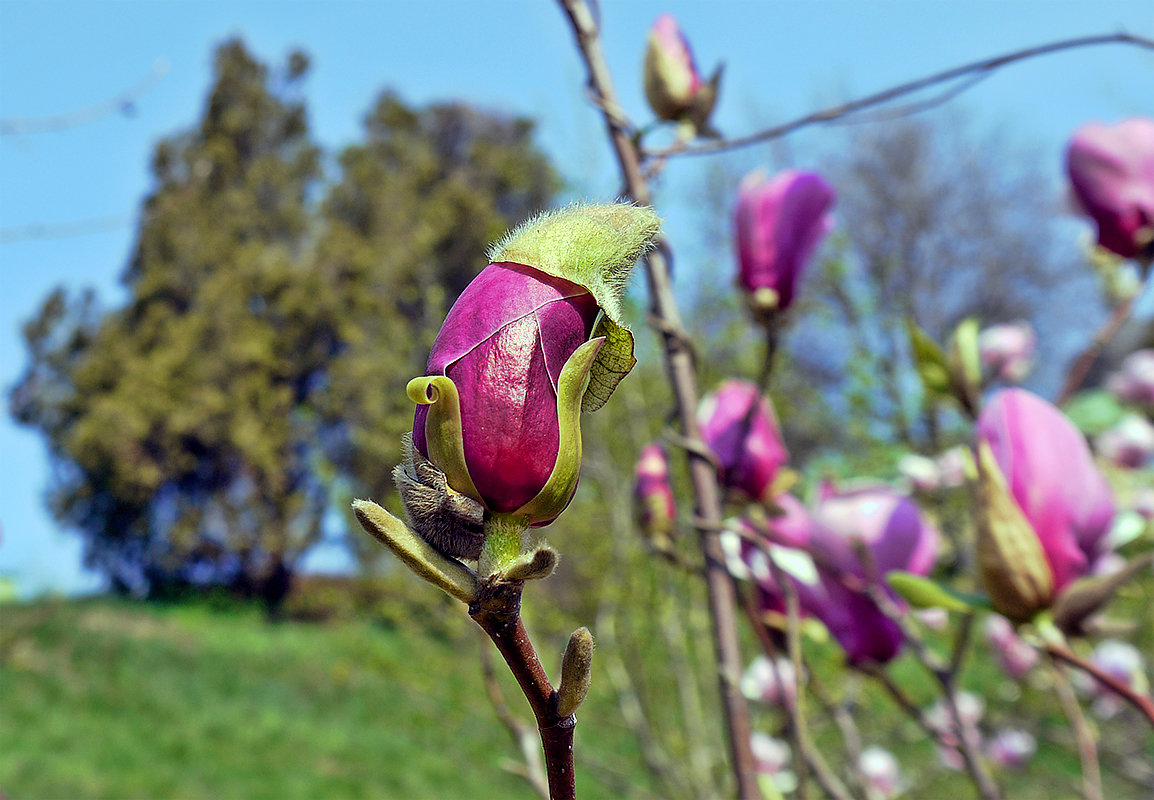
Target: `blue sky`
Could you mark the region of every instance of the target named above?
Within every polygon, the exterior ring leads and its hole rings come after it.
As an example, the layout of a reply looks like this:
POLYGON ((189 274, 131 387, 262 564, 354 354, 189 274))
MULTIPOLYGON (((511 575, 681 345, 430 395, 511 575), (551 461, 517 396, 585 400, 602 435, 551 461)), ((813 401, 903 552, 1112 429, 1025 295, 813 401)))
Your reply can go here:
MULTIPOLYGON (((117 115, 59 132, 0 136, 0 387, 9 388, 25 365, 19 328, 53 286, 96 287, 106 305, 120 302, 118 279, 132 244, 134 216, 149 186, 148 163, 154 142, 195 122, 209 81, 212 48, 224 38, 240 34, 259 58, 279 64, 292 47, 303 47, 314 61, 305 91, 315 137, 332 151, 360 137, 360 120, 380 90, 393 86, 412 104, 454 99, 538 118, 540 142, 560 166, 574 194, 610 197, 618 188, 598 117, 582 99, 584 73, 559 8, 541 0, 418 2, 21 2, 0 0, 0 118, 30 118, 77 110, 105 100, 137 82, 162 60, 168 71, 129 116, 117 115), (51 226, 104 219, 107 229, 83 236, 28 237, 29 226, 51 226)), ((626 111, 636 120, 647 119, 639 76, 646 31, 659 12, 677 15, 704 70, 724 59, 727 73, 715 122, 728 135, 748 132, 751 120, 775 122, 961 63, 1054 39, 1121 30, 1154 38, 1154 1, 874 0, 787 2, 606 2, 601 9, 605 46, 626 111)), ((1054 164, 1054 193, 1061 192, 1060 158, 1068 133, 1083 121, 1154 113, 1154 54, 1111 45, 1050 56, 1009 67, 967 92, 956 104, 982 127, 1004 129, 1013 141, 1039 151, 1054 164)), ((96 585, 80 570, 78 542, 55 527, 43 506, 50 471, 41 440, 0 413, 0 576, 16 577, 25 593, 48 589, 75 590, 96 585)), ((692 223, 692 204, 670 199, 666 212, 675 246, 679 225, 692 223)), ((693 179, 706 162, 690 158, 672 164, 671 188, 693 179)), ((818 129, 796 135, 795 144, 819 149, 828 133, 818 129)))

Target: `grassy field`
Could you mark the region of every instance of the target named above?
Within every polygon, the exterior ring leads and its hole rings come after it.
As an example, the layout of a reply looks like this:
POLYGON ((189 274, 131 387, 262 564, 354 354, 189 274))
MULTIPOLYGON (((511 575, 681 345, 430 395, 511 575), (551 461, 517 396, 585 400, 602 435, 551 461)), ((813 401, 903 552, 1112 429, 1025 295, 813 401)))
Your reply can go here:
MULTIPOLYGON (((147 605, 107 599, 0 606, 0 792, 13 800, 291 798, 531 798, 527 785, 505 767, 518 756, 485 695, 477 664, 478 642, 465 615, 448 613, 434 625, 406 631, 357 621, 336 624, 266 623, 255 609, 204 605, 147 605)), ((987 719, 1015 722, 1023 711, 1040 741, 1039 754, 1027 772, 1000 775, 1010 798, 1060 800, 1077 797, 1078 766, 1061 713, 1049 692, 1031 688, 1020 700, 979 652, 966 683, 988 696, 987 719)), ((583 798, 659 797, 644 768, 634 739, 622 723, 606 675, 595 671, 594 691, 581 713, 577 736, 579 789, 583 798)), ((895 751, 917 791, 910 798, 969 798, 973 791, 963 777, 939 766, 934 748, 875 689, 863 690, 856 716, 866 744, 883 743, 895 751)), ((1126 742, 1106 737, 1103 758, 1109 798, 1148 798, 1148 791, 1110 773, 1111 748, 1154 746, 1146 728, 1126 742)), ((913 696, 930 696, 917 666, 904 659, 894 674, 913 696)), ((817 738, 836 764, 831 728, 813 708, 817 738)), ((563 640, 546 636, 541 654, 552 671, 563 640)), ((779 720, 775 712, 757 709, 757 726, 770 730, 779 720)), ((529 718, 509 679, 504 689, 512 707, 529 718)), ((817 663, 833 664, 834 651, 818 647, 817 663)))

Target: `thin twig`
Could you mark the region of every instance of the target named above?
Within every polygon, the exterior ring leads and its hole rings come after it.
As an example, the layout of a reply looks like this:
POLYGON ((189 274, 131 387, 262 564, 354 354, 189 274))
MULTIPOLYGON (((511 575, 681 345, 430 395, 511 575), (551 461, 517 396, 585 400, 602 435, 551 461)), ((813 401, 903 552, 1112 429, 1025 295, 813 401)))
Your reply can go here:
POLYGON ((1093 734, 1087 722, 1068 678, 1058 664, 1056 658, 1051 655, 1050 660, 1051 671, 1054 678, 1056 691, 1068 721, 1074 733, 1081 764, 1084 800, 1102 800, 1101 777, 1097 749, 1093 734))
POLYGON ((573 738, 576 721, 574 716, 561 717, 557 710, 557 696, 543 668, 524 627, 520 613, 522 582, 483 581, 477 597, 470 605, 469 614, 492 640, 508 665, 532 709, 537 722, 544 753, 550 800, 575 800, 575 778, 573 766, 573 738))
POLYGON ((549 789, 540 750, 537 745, 536 737, 528 726, 515 716, 506 702, 500 688, 487 642, 482 637, 480 651, 482 675, 487 695, 500 722, 506 727, 522 755, 524 762, 517 774, 524 778, 543 800, 549 800, 549 789))
POLYGON ((1125 33, 1115 33, 1074 38, 1049 43, 970 63, 896 86, 858 99, 817 111, 780 125, 774 126, 744 137, 704 142, 696 145, 674 146, 660 150, 644 153, 646 157, 663 158, 724 152, 779 138, 803 128, 818 124, 827 124, 859 111, 921 90, 931 86, 975 74, 988 73, 1015 62, 1034 57, 1074 48, 1107 44, 1128 44, 1147 49, 1154 49, 1154 41, 1125 33))
MULTIPOLYGON (((697 525, 703 556, 712 617, 719 686, 738 792, 740 798, 761 798, 751 746, 748 708, 738 688, 742 662, 734 610, 735 591, 725 566, 718 531, 721 520, 721 501, 716 472, 709 460, 688 450, 689 469, 695 496, 696 515, 704 524, 697 525)), ((649 253, 645 261, 653 313, 668 326, 662 337, 666 363, 674 393, 683 435, 692 442, 701 440, 695 416, 698 402, 696 379, 689 341, 684 332, 673 291, 665 253, 659 248, 649 253)), ((597 24, 585 0, 559 0, 571 25, 582 57, 588 71, 590 87, 607 109, 620 107, 601 45, 597 24)), ((650 188, 642 172, 637 146, 611 116, 604 114, 607 132, 617 157, 628 197, 643 205, 651 202, 650 188)))
POLYGON ((1063 645, 1048 640, 1045 645, 1045 650, 1051 657, 1062 661, 1087 673, 1103 685, 1140 711, 1150 723, 1154 727, 1154 700, 1149 696, 1138 692, 1121 680, 1102 670, 1091 662, 1084 659, 1063 645))
POLYGON ((59 131, 93 122, 116 113, 131 115, 138 99, 155 87, 168 70, 168 62, 160 58, 153 65, 148 73, 134 85, 110 98, 88 107, 69 112, 41 117, 16 117, 0 119, 0 135, 11 135, 34 134, 59 131))
POLYGON ((1089 345, 1079 354, 1069 369, 1055 403, 1059 407, 1066 403, 1075 392, 1081 387, 1092 367, 1108 344, 1129 317, 1136 302, 1146 285, 1146 280, 1139 284, 1138 290, 1133 294, 1116 305, 1103 325, 1095 334, 1089 345))

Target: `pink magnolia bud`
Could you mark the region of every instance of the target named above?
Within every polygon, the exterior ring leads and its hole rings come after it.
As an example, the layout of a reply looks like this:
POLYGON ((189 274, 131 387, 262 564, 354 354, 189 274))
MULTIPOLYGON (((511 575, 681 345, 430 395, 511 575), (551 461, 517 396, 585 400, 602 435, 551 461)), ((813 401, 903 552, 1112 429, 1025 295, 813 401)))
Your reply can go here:
POLYGON ((1124 258, 1149 257, 1154 249, 1154 119, 1134 117, 1112 126, 1095 123, 1086 124, 1075 131, 1066 153, 1067 170, 1076 199, 1084 211, 1098 224, 1098 244, 1124 258))
POLYGON ((740 687, 743 695, 749 699, 772 705, 792 706, 796 698, 796 674, 792 663, 788 657, 779 657, 772 660, 764 656, 759 656, 750 665, 742 677, 740 687))
POLYGON ((1010 622, 1000 615, 992 614, 987 618, 985 631, 987 643, 1004 672, 1015 680, 1021 680, 1037 662, 1039 658, 1038 652, 1018 636, 1010 622))
POLYGON ((1141 468, 1149 462, 1154 453, 1154 426, 1144 418, 1135 414, 1127 414, 1118 424, 1095 437, 1095 449, 1101 457, 1119 466, 1131 469, 1141 468))
POLYGON ((640 525, 647 538, 667 540, 673 529, 676 513, 666 454, 660 443, 652 443, 642 450, 636 466, 636 480, 635 491, 640 525))
POLYGON ((891 800, 903 791, 903 782, 898 762, 891 752, 876 746, 872 746, 860 752, 858 767, 865 781, 870 800, 891 800))
POLYGON ((780 466, 787 460, 788 454, 782 442, 773 408, 753 383, 729 379, 715 392, 703 399, 698 414, 701 435, 705 443, 716 456, 720 467, 720 480, 725 487, 743 494, 753 501, 767 500, 780 466))
MULTIPOLYGON (((1029 606, 1046 607, 1053 597, 1075 579, 1086 573, 1101 550, 1115 513, 1111 490, 1094 462, 1084 437, 1055 406, 1029 392, 1016 388, 999 391, 984 407, 976 428, 979 444, 988 446, 1013 499, 1040 546, 1051 578, 1049 597, 1030 598, 1029 606)), ((1017 568, 1036 566, 1008 563, 997 565, 1011 573, 1017 568)), ((998 611, 1008 613, 991 591, 998 611)))
POLYGON ((644 80, 646 97, 654 113, 661 119, 669 121, 690 120, 698 130, 706 127, 716 101, 720 80, 720 67, 708 82, 703 80, 696 66, 691 50, 674 17, 664 13, 656 20, 649 33, 644 69, 644 80))
POLYGON ((754 310, 758 315, 784 310, 792 304, 800 280, 816 247, 832 227, 833 221, 829 210, 835 199, 834 190, 816 173, 788 169, 769 180, 763 171, 752 172, 741 182, 735 218, 735 231, 739 268, 738 280, 754 310))
POLYGON ((995 734, 993 738, 987 743, 986 753, 992 762, 1004 768, 1016 770, 1024 768, 1029 762, 1036 751, 1036 739, 1027 731, 1016 729, 1004 729, 995 734))
MULTIPOLYGON (((583 287, 518 263, 494 263, 486 267, 467 287, 450 310, 430 352, 426 374, 450 377, 460 395, 460 411, 465 460, 481 501, 494 512, 513 512, 535 497, 550 478, 561 442, 556 404, 560 371, 577 348, 589 339, 599 308, 592 294, 583 287)), ((412 437, 416 448, 428 457, 425 426, 430 406, 417 406, 412 437)))
POLYGON ((1106 384, 1108 389, 1123 400, 1145 406, 1154 407, 1154 349, 1145 349, 1130 354, 1123 360, 1118 371, 1108 376, 1106 384))
POLYGON ((1032 327, 1027 321, 996 325, 983 330, 979 336, 979 351, 982 365, 988 374, 992 374, 1009 383, 1020 383, 1032 369, 1036 343, 1036 337, 1032 327))

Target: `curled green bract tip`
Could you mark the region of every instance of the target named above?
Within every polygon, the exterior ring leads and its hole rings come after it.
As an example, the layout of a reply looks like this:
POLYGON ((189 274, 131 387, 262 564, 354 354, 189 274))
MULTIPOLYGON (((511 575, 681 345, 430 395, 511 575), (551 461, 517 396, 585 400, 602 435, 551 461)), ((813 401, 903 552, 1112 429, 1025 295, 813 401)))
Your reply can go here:
POLYGON ((559 515, 569 503, 578 482, 582 457, 582 444, 580 428, 580 415, 587 382, 595 359, 605 340, 599 337, 584 343, 570 357, 563 367, 558 381, 557 412, 559 427, 559 443, 557 456, 549 479, 536 496, 513 513, 528 516, 534 525, 547 523, 559 515))
POLYGON ((406 386, 407 396, 415 403, 430 406, 425 428, 426 445, 429 459, 445 473, 448 483, 452 488, 481 502, 485 502, 471 479, 465 459, 459 394, 453 380, 444 376, 425 376, 412 379, 406 386))

